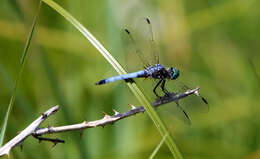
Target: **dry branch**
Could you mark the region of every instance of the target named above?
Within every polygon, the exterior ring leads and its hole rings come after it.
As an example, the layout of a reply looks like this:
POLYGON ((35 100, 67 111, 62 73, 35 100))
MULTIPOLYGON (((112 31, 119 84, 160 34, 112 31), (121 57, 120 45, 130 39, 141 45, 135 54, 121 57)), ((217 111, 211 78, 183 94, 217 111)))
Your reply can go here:
POLYGON ((0 156, 6 155, 5 154, 9 156, 10 150, 17 145, 22 143, 27 137, 33 134, 35 130, 39 127, 39 125, 51 115, 55 114, 58 111, 59 107, 60 106, 54 106, 45 112, 32 123, 22 131, 15 137, 3 146, 0 149, 0 156))
MULTIPOLYGON (((129 106, 131 106, 131 110, 128 111, 123 113, 120 113, 114 110, 115 114, 113 116, 107 115, 109 114, 103 113, 105 114, 103 118, 99 120, 91 121, 88 122, 86 121, 83 122, 78 124, 70 125, 55 127, 41 128, 37 129, 34 133, 34 135, 40 135, 56 133, 65 132, 65 131, 82 130, 88 128, 94 128, 100 126, 104 127, 106 125, 115 123, 115 122, 127 117, 134 115, 138 113, 145 112, 145 108, 142 106, 136 107, 132 105, 129 106)), ((193 94, 198 94, 199 87, 196 88, 192 90, 187 90, 186 92, 179 94, 170 93, 168 96, 165 96, 161 99, 156 100, 153 104, 152 104, 154 108, 156 108, 164 104, 174 101, 176 102, 181 99, 193 94)))
MULTIPOLYGON (((53 139, 40 137, 41 135, 48 134, 58 133, 62 132, 78 130, 82 131, 87 128, 92 128, 100 126, 104 127, 105 125, 112 124, 124 118, 132 116, 138 113, 142 113, 145 112, 145 108, 142 106, 136 107, 132 105, 130 105, 132 109, 128 111, 123 113, 120 113, 115 110, 114 109, 115 114, 111 116, 105 113, 104 117, 102 119, 93 121, 88 121, 90 122, 85 121, 81 123, 77 124, 63 126, 55 127, 39 128, 39 125, 46 119, 51 115, 55 113, 59 108, 58 106, 53 107, 48 110, 44 113, 37 119, 25 129, 14 138, 2 147, 0 149, 0 156, 2 156, 6 154, 9 155, 10 150, 15 146, 23 142, 27 137, 31 135, 33 136, 40 141, 50 141, 54 143, 55 146, 58 142, 64 143, 64 141, 59 139, 53 139)), ((177 102, 181 99, 193 94, 199 96, 198 92, 199 88, 198 86, 197 88, 196 88, 192 90, 187 90, 186 92, 178 94, 172 93, 172 92, 167 95, 162 97, 158 99, 154 102, 152 104, 153 107, 156 108, 162 105, 173 101, 177 102)))

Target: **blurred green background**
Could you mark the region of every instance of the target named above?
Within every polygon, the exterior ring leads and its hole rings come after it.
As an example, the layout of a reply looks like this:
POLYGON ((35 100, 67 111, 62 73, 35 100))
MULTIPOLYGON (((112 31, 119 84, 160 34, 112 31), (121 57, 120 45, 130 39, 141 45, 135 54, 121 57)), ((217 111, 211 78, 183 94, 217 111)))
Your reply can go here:
MULTIPOLYGON (((134 24, 138 18, 148 16, 152 21, 155 37, 159 47, 161 63, 167 66, 175 66, 181 70, 181 76, 179 80, 201 87, 200 93, 205 96, 210 104, 210 111, 205 114, 194 112, 189 112, 192 119, 192 125, 188 126, 171 115, 171 106, 159 108, 158 112, 170 131, 185 158, 196 159, 210 158, 215 159, 231 158, 240 159, 253 159, 260 158, 260 120, 259 116, 260 56, 259 52, 260 48, 260 1, 254 0, 221 0, 215 1, 207 0, 187 1, 189 0, 161 1, 116 0, 102 1, 89 0, 65 1, 55 1, 67 10, 87 28, 111 53, 129 71, 136 71, 130 67, 142 68, 135 58, 126 58, 119 31, 127 25, 134 24)), ((43 126, 54 126, 78 123, 84 120, 96 120, 103 117, 102 111, 112 114, 112 108, 122 112, 129 110, 128 104, 140 105, 124 82, 117 82, 102 86, 94 86, 95 82, 116 73, 109 64, 87 40, 60 15, 43 3, 38 22, 22 77, 18 87, 16 101, 8 123, 7 132, 5 143, 9 140, 47 109, 57 104, 61 107, 58 113, 44 122, 43 126)), ((146 113, 120 121, 112 126, 85 130, 82 139, 77 131, 51 135, 66 140, 66 144, 59 144, 53 149, 51 143, 40 143, 31 137, 26 140, 22 152, 17 146, 11 153, 12 158, 108 158, 127 158, 135 159, 148 158, 162 138, 146 113)), ((14 82, 19 66, 19 62, 38 2, 34 0, 2 0, 0 8, 0 119, 2 123, 11 95, 14 82)), ((155 158, 172 158, 171 153, 164 144, 159 151, 155 158)), ((147 87, 152 83, 141 80, 137 80, 139 84, 147 87)))

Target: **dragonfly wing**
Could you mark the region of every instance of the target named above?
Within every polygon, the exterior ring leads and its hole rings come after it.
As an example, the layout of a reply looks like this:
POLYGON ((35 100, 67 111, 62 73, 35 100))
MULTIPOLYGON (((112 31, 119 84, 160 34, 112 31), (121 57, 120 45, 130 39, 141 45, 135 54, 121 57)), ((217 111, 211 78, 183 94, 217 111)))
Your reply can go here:
POLYGON ((176 103, 177 111, 176 109, 176 114, 175 114, 178 119, 182 120, 185 124, 190 125, 191 125, 191 121, 189 116, 186 112, 179 104, 180 103, 176 103))
MULTIPOLYGON (((196 112, 207 113, 209 110, 209 106, 208 102, 205 97, 204 97, 197 93, 198 94, 194 94, 186 98, 180 100, 180 104, 182 104, 186 109, 191 110, 196 112)), ((184 92, 188 90, 191 90, 191 88, 185 84, 181 82, 176 82, 176 87, 177 87, 175 91, 178 93, 184 92)), ((171 89, 170 91, 172 91, 171 89)))
POLYGON ((159 64, 159 50, 156 44, 155 39, 153 33, 151 21, 147 18, 140 18, 136 23, 134 27, 130 28, 131 27, 124 28, 121 32, 121 38, 124 44, 124 45, 128 46, 127 52, 135 52, 135 53, 141 61, 142 65, 143 63, 144 68, 148 68, 147 67, 155 64, 159 64))
POLYGON ((140 18, 137 22, 135 26, 136 30, 135 28, 137 39, 137 44, 140 45, 140 48, 143 48, 145 55, 144 55, 146 59, 148 59, 150 64, 152 65, 160 63, 159 62, 159 50, 156 43, 153 32, 151 20, 149 18, 145 17, 146 18, 140 18))
POLYGON ((121 37, 123 44, 123 45, 127 47, 126 51, 127 53, 127 59, 129 59, 129 56, 130 58, 133 51, 137 57, 138 57, 142 64, 145 68, 151 65, 148 60, 144 55, 143 51, 146 51, 142 49, 141 45, 137 44, 136 38, 132 32, 133 31, 127 28, 126 28, 121 31, 121 37))
POLYGON ((157 106, 165 104, 171 106, 167 109, 167 113, 169 113, 171 117, 172 116, 173 116, 182 121, 186 124, 189 125, 191 125, 191 121, 189 116, 188 114, 182 107, 179 103, 180 102, 175 102, 170 99, 176 95, 176 94, 172 92, 171 92, 170 96, 168 96, 166 95, 158 98, 151 104, 155 107, 159 107, 157 106), (173 104, 173 103, 175 103, 174 107, 173 104))

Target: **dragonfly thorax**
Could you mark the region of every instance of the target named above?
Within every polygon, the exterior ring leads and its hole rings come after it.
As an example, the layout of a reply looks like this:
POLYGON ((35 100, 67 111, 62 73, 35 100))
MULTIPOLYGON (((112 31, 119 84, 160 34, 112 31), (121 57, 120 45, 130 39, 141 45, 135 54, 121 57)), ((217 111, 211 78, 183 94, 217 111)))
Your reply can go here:
POLYGON ((170 67, 169 69, 166 69, 163 65, 159 64, 155 64, 155 65, 147 67, 146 69, 148 77, 149 76, 151 77, 149 78, 160 79, 172 79, 170 80, 176 79, 179 75, 179 71, 175 68, 170 67))

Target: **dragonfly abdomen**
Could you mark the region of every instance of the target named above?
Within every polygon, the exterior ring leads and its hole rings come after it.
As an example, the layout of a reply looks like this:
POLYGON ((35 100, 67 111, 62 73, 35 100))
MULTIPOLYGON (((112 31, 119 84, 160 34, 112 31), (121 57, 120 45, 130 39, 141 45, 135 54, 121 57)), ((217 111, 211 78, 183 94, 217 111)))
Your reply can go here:
POLYGON ((130 81, 126 79, 130 79, 135 78, 147 77, 149 76, 147 71, 146 70, 142 70, 140 71, 139 71, 127 74, 120 75, 108 78, 100 81, 96 83, 96 85, 100 85, 116 81, 121 80, 123 80, 130 81))

